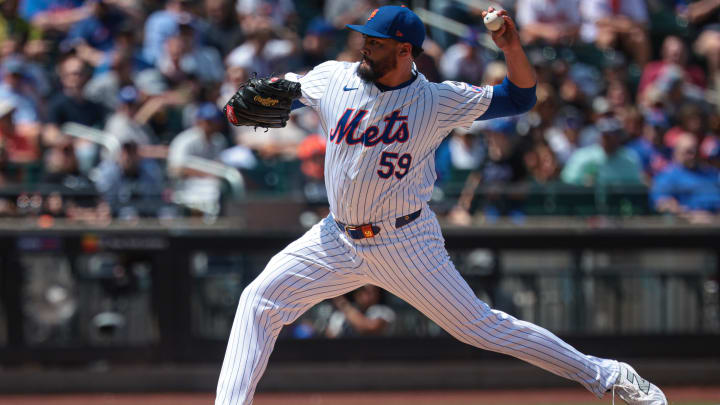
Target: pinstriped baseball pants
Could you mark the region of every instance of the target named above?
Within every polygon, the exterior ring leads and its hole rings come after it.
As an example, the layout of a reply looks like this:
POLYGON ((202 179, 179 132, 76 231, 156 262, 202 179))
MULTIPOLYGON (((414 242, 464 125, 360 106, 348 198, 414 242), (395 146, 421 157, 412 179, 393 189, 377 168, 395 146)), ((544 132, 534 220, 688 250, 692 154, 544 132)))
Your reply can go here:
POLYGON ((252 403, 256 386, 264 371, 281 327, 291 323, 318 302, 349 292, 365 284, 374 284, 407 301, 460 341, 480 348, 513 356, 558 375, 578 382, 600 398, 615 381, 618 374, 617 361, 584 355, 545 329, 493 309, 478 299, 452 263, 445 249, 440 227, 433 213, 426 206, 420 218, 399 229, 384 225, 380 234, 373 238, 354 241, 339 230, 331 216, 322 220, 301 237, 272 258, 264 270, 242 293, 231 331, 217 389, 215 405, 248 405, 252 403))

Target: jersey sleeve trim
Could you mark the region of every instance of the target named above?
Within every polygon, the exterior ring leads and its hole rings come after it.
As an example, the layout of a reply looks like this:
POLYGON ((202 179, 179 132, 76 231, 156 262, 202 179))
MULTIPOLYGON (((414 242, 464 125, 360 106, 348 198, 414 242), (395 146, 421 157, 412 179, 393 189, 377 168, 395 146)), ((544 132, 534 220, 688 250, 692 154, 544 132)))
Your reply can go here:
POLYGON ((520 114, 527 112, 534 106, 537 100, 536 95, 536 86, 529 88, 522 88, 517 86, 506 77, 500 85, 493 86, 493 94, 492 101, 487 110, 477 120, 484 120, 520 114))
POLYGON ((302 108, 307 106, 304 104, 303 104, 301 100, 298 99, 293 101, 291 105, 291 110, 294 110, 302 108))

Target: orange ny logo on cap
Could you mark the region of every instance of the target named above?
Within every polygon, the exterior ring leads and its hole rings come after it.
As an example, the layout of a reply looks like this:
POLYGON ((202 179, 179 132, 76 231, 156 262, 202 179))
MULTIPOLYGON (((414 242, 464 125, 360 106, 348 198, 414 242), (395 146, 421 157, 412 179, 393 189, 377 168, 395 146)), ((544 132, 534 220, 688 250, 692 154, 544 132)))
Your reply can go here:
POLYGON ((368 19, 369 22, 376 14, 377 14, 378 10, 377 8, 373 10, 368 19))
POLYGON ((402 32, 401 32, 398 30, 397 29, 395 35, 401 37, 403 36, 402 32))

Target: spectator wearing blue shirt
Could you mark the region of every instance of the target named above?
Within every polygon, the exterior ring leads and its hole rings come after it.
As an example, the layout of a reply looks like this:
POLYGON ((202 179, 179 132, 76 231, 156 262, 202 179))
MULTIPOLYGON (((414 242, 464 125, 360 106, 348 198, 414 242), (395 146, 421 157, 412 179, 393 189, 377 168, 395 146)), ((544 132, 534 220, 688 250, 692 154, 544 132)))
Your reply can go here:
POLYGON ((221 55, 215 48, 195 45, 193 39, 196 31, 191 24, 180 23, 178 33, 168 38, 165 44, 165 51, 156 62, 156 66, 171 83, 177 85, 187 80, 195 78, 204 83, 221 83, 225 75, 224 66, 221 55))
POLYGON ((31 23, 34 26, 44 31, 52 31, 67 32, 73 24, 86 18, 89 16, 89 9, 83 6, 84 0, 21 0, 20 7, 20 16, 31 23))
POLYGON ((634 151, 640 159, 644 171, 648 176, 653 177, 664 170, 672 160, 673 150, 663 144, 663 134, 669 129, 669 124, 664 115, 657 111, 653 112, 652 111, 645 114, 641 137, 636 138, 629 142, 626 146, 634 151))
POLYGON ((141 157, 139 153, 139 146, 133 141, 123 142, 119 155, 115 158, 110 157, 102 162, 97 169, 95 179, 96 188, 102 195, 105 201, 109 204, 114 216, 128 217, 151 216, 156 213, 158 205, 162 203, 162 195, 164 188, 164 170, 155 160, 141 157))
POLYGON ((0 99, 12 102, 16 107, 13 118, 16 124, 31 125, 38 124, 40 119, 37 112, 36 105, 31 97, 32 92, 27 83, 24 76, 25 66, 24 62, 16 57, 11 57, 6 59, 2 65, 2 81, 0 84, 0 99))
POLYGON ((154 64, 163 56, 166 42, 169 38, 178 35, 180 23, 196 25, 197 21, 190 11, 193 0, 167 0, 165 9, 154 12, 147 18, 144 29, 143 57, 147 61, 154 64))
POLYGON ((720 170, 709 166, 699 165, 698 148, 698 143, 695 137, 690 134, 683 134, 678 138, 673 155, 673 164, 655 178, 651 191, 651 200, 653 205, 658 212, 678 215, 686 218, 694 222, 706 222, 712 213, 720 213, 720 170))
POLYGON ((122 26, 118 27, 116 32, 113 37, 113 46, 112 50, 102 53, 98 64, 93 63, 94 67, 93 78, 97 77, 117 69, 118 65, 128 63, 127 67, 130 73, 135 74, 143 70, 153 68, 154 65, 145 60, 143 56, 142 48, 136 45, 136 38, 139 34, 137 32, 137 27, 131 20, 127 20, 122 26))
POLYGON ((90 51, 98 55, 92 60, 87 61, 93 65, 98 65, 102 59, 102 54, 113 50, 115 43, 115 37, 122 27, 127 21, 127 15, 119 9, 103 0, 95 0, 90 2, 90 16, 74 24, 62 44, 62 48, 73 48, 79 46, 88 46, 90 51))

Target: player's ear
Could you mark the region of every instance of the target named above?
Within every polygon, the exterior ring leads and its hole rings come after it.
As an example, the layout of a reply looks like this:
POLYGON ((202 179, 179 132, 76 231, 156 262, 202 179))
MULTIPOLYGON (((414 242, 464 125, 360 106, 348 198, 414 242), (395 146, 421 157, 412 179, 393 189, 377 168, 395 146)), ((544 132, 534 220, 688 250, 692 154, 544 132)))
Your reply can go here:
POLYGON ((406 56, 411 54, 411 45, 408 43, 399 43, 399 55, 402 56, 406 56))

